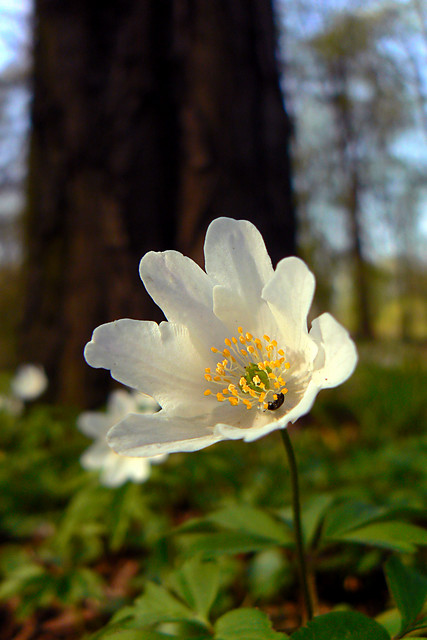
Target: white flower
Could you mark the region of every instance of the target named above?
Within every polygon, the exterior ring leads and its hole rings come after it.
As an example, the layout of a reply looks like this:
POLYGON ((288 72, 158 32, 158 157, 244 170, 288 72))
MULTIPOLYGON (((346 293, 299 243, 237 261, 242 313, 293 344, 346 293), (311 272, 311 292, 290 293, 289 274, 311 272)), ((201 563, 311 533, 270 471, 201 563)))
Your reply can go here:
POLYGON ((14 395, 24 401, 30 401, 39 397, 46 389, 48 385, 48 380, 43 368, 40 366, 32 364, 26 364, 19 366, 11 382, 11 388, 14 395))
POLYGON ((195 451, 225 439, 254 440, 297 419, 309 411, 319 390, 339 385, 352 374, 357 360, 355 345, 344 328, 326 313, 314 320, 309 333, 307 329, 307 315, 312 301, 315 285, 314 276, 300 259, 294 257, 282 259, 274 272, 261 235, 251 223, 221 217, 210 224, 205 241, 205 272, 190 259, 175 251, 149 252, 141 259, 140 274, 148 293, 162 309, 168 321, 158 325, 154 322, 123 319, 97 327, 85 350, 86 361, 92 366, 109 369, 113 378, 153 396, 163 409, 154 415, 129 415, 108 433, 109 446, 121 454, 141 456, 182 451, 195 451))
POLYGON ((79 416, 77 423, 78 428, 87 436, 95 439, 94 443, 84 452, 80 459, 82 466, 88 470, 101 470, 100 480, 103 485, 110 487, 118 487, 128 480, 136 482, 143 482, 149 477, 151 462, 160 463, 165 459, 165 455, 156 456, 151 458, 136 458, 120 456, 110 449, 106 440, 108 430, 130 412, 143 412, 152 413, 159 408, 156 402, 147 396, 137 393, 129 393, 124 390, 118 390, 111 393, 107 405, 107 412, 85 412, 79 416))

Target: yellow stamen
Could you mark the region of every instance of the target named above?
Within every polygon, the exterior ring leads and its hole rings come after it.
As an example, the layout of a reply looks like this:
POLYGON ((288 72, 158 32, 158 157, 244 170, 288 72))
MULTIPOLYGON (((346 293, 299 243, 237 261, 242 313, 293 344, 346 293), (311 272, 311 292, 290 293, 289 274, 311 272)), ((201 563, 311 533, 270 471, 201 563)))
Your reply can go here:
POLYGON ((221 385, 217 393, 210 388, 203 392, 205 396, 215 395, 218 402, 229 401, 232 406, 243 404, 247 410, 254 408, 268 410, 272 402, 278 403, 280 397, 288 392, 285 386, 286 381, 284 371, 290 368, 290 364, 285 361, 285 349, 278 349, 277 340, 271 339, 269 335, 265 334, 260 339, 249 332, 244 332, 243 327, 238 327, 238 335, 224 338, 225 348, 221 350, 211 346, 212 353, 218 353, 223 359, 217 362, 214 369, 207 366, 204 370, 204 376, 211 386, 214 384, 221 385))

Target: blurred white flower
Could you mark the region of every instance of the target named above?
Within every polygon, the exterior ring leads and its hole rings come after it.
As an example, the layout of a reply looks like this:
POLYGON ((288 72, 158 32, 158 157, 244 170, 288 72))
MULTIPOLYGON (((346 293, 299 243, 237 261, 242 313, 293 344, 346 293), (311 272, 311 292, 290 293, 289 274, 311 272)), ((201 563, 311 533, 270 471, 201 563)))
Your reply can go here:
POLYGON ((294 257, 282 259, 274 271, 260 233, 250 222, 219 217, 208 228, 205 244, 205 272, 190 259, 175 251, 149 252, 141 260, 140 275, 148 292, 163 311, 168 321, 158 325, 154 322, 123 319, 97 327, 85 349, 86 360, 91 366, 109 369, 114 378, 155 398, 162 410, 152 415, 129 415, 109 431, 108 440, 113 449, 122 454, 143 456, 180 451, 194 451, 225 439, 254 440, 274 430, 283 428, 309 411, 319 390, 339 385, 351 375, 357 362, 356 348, 347 331, 326 312, 313 321, 310 333, 307 327, 307 317, 314 293, 315 279, 303 261, 294 257))
POLYGON ((11 382, 11 389, 13 394, 18 398, 24 401, 30 401, 39 397, 46 389, 48 385, 48 380, 43 368, 42 366, 31 364, 24 364, 19 366, 11 382))
POLYGON ((158 404, 150 397, 137 392, 128 392, 124 390, 116 390, 110 394, 106 412, 85 412, 80 415, 77 422, 78 428, 87 436, 96 440, 83 454, 80 460, 83 467, 88 470, 100 470, 100 482, 104 485, 110 487, 117 487, 129 480, 136 482, 143 482, 150 476, 150 463, 161 463, 167 456, 161 455, 150 458, 136 458, 120 456, 109 447, 106 440, 106 434, 110 428, 131 412, 153 413, 159 409, 158 404))

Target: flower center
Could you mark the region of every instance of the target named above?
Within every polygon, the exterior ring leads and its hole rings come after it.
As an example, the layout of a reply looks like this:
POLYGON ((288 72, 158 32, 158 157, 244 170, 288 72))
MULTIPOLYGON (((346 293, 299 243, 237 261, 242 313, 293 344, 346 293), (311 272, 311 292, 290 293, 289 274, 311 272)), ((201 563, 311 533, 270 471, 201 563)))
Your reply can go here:
POLYGON ((242 327, 238 327, 239 336, 224 339, 226 347, 221 351, 215 347, 211 347, 212 352, 221 356, 213 372, 210 367, 205 369, 205 379, 211 384, 204 392, 205 396, 215 395, 219 402, 229 401, 233 407, 243 403, 248 410, 255 406, 260 409, 267 410, 276 410, 284 403, 284 395, 288 392, 283 374, 291 366, 285 359, 284 349, 278 348, 277 342, 265 334, 262 339, 254 338, 249 332, 244 332, 242 327), (216 391, 219 385, 220 390, 216 391))

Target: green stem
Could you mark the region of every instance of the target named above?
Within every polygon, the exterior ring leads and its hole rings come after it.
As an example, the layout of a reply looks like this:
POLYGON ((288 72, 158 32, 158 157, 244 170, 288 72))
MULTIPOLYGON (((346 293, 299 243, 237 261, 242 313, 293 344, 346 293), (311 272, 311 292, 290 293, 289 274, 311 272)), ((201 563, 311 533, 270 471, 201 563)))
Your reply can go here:
POLYGON ((288 459, 290 472, 292 497, 292 506, 296 547, 298 571, 308 620, 313 619, 313 608, 308 581, 307 568, 304 549, 303 535, 301 521, 301 513, 298 478, 298 473, 296 460, 291 441, 287 428, 280 429, 280 433, 285 447, 288 459))

